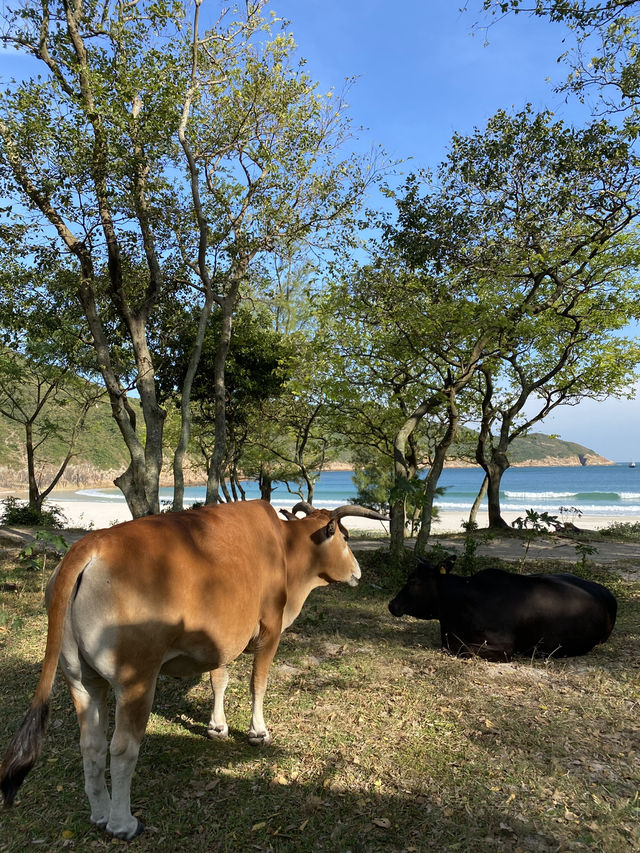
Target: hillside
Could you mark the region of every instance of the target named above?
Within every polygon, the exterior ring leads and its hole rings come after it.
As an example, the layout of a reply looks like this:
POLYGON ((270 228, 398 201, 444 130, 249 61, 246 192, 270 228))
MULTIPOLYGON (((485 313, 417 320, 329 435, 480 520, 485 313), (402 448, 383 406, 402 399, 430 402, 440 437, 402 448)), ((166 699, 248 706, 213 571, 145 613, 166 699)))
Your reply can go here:
MULTIPOLYGON (((99 402, 89 413, 77 446, 77 454, 68 467, 60 487, 74 489, 98 484, 111 485, 114 478, 126 468, 128 455, 116 424, 110 413, 110 406, 105 402, 99 402)), ((0 488, 26 488, 26 455, 24 445, 24 427, 0 415, 0 488)), ((36 456, 43 474, 43 482, 50 480, 53 472, 64 457, 67 449, 62 441, 51 438, 46 444, 46 451, 36 456)), ((66 413, 61 409, 57 415, 63 423, 66 413)))
MULTIPOLYGON (((509 457, 512 466, 552 466, 609 465, 614 463, 596 452, 579 444, 536 432, 514 440, 510 448, 509 457)), ((448 467, 474 465, 472 451, 463 448, 459 445, 456 452, 452 453, 447 462, 448 467)))
POLYGON ((553 437, 540 433, 532 433, 525 438, 517 439, 513 442, 510 458, 513 465, 605 465, 614 463, 594 451, 579 444, 553 437))
MULTIPOLYGON (((107 401, 99 403, 91 412, 79 442, 77 455, 69 465, 59 485, 60 489, 75 489, 100 486, 108 487, 127 465, 126 449, 111 414, 107 401)), ((614 464, 592 450, 581 445, 538 433, 534 433, 513 442, 510 458, 513 465, 591 465, 614 464)), ((0 416, 0 489, 26 490, 26 465, 22 434, 16 424, 0 416)), ((467 442, 464 433, 447 465, 453 467, 474 465, 470 443, 471 433, 466 433, 467 442)), ((49 464, 42 464, 43 483, 51 478, 55 463, 59 463, 65 451, 63 443, 48 445, 49 464)), ((187 480, 193 483, 204 481, 204 472, 195 470, 187 475, 187 480)), ((327 467, 349 468, 348 462, 336 452, 336 464, 327 467)), ((163 485, 171 482, 170 461, 167 460, 163 485)))

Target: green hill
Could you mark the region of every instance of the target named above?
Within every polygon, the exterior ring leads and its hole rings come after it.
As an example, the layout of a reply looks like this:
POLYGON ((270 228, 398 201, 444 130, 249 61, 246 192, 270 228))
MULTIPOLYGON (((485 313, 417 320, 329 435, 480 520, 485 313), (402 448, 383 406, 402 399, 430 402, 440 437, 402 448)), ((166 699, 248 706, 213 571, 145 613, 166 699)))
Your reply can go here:
MULTIPOLYGON (((109 403, 100 400, 89 412, 76 446, 76 454, 68 466, 59 488, 79 488, 85 486, 101 484, 110 485, 115 477, 127 467, 128 455, 116 424, 111 416, 109 403)), ((26 457, 24 445, 24 427, 0 415, 0 488, 26 488, 26 457)), ((51 437, 37 454, 38 470, 42 472, 42 481, 47 482, 66 455, 67 447, 62 439, 51 437)), ((56 416, 63 425, 68 420, 71 429, 71 418, 63 408, 58 411, 56 416)))
POLYGON ((514 440, 510 457, 512 464, 539 464, 546 465, 553 464, 550 460, 554 459, 562 460, 557 464, 578 464, 582 465, 607 464, 613 464, 612 462, 594 451, 579 444, 539 433, 532 433, 525 437, 514 440))
MULTIPOLYGON (((605 465, 614 463, 592 450, 579 444, 541 433, 535 432, 514 440, 510 446, 509 459, 513 466, 588 465, 605 465)), ((474 434, 468 430, 465 439, 464 433, 456 444, 448 460, 447 465, 462 465, 475 464, 473 453, 474 434)))

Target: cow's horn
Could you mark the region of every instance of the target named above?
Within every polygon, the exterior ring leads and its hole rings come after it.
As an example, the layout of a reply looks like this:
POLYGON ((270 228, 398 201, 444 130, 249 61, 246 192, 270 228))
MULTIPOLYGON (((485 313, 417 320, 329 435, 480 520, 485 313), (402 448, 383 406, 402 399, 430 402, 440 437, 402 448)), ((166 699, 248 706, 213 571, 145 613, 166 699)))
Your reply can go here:
POLYGON ((307 515, 312 514, 315 510, 313 506, 309 503, 305 501, 300 501, 291 509, 294 515, 299 511, 303 511, 307 515))
POLYGON ((358 517, 363 517, 383 521, 389 521, 388 517, 372 509, 357 505, 344 505, 332 510, 330 514, 332 519, 339 519, 347 516, 358 517))

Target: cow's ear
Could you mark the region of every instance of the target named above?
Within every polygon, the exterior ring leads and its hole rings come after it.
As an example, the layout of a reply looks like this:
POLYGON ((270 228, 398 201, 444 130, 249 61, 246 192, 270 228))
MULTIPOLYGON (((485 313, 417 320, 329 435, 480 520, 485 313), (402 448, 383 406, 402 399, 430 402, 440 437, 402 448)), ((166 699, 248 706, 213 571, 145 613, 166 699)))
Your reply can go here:
POLYGON ((328 523, 325 529, 326 537, 328 539, 334 536, 336 529, 336 521, 333 519, 328 522, 328 523))

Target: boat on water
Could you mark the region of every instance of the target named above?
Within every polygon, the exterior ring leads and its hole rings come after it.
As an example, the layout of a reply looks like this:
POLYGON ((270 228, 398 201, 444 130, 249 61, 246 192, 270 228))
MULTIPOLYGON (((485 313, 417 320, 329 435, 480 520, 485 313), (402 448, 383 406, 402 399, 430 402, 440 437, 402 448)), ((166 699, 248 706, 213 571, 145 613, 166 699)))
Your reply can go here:
POLYGON ((630 469, 631 468, 635 468, 636 467, 636 463, 633 461, 632 460, 629 464, 630 469))

